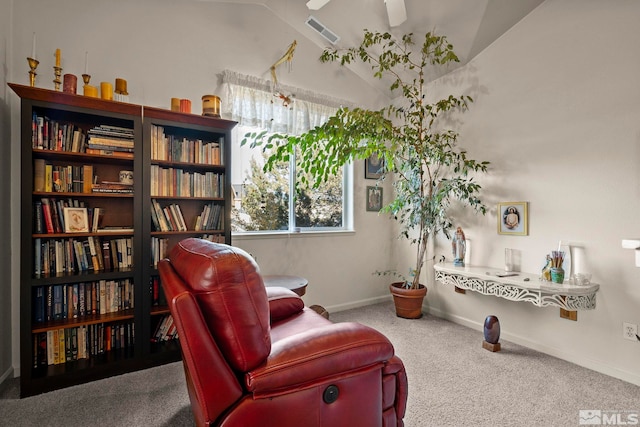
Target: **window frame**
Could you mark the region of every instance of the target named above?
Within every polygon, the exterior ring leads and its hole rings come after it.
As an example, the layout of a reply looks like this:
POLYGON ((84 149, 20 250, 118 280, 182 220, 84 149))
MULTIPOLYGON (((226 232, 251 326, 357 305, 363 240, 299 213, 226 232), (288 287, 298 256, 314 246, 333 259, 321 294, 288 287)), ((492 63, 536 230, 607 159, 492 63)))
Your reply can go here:
MULTIPOLYGON (((353 218, 354 214, 353 185, 353 161, 343 166, 342 183, 342 227, 302 227, 296 226, 296 216, 295 209, 296 199, 295 194, 296 178, 295 155, 289 159, 289 192, 290 196, 288 202, 288 230, 263 230, 241 231, 232 231, 232 237, 249 236, 285 235, 292 234, 303 234, 308 235, 346 232, 350 233, 354 231, 354 222, 353 218)), ((237 125, 232 134, 233 145, 239 145, 247 131, 259 131, 259 128, 248 126, 237 125)), ((232 150, 231 154, 232 160, 233 165, 234 163, 233 157, 236 150, 232 150)), ((259 147, 253 150, 261 150, 259 147)), ((232 182, 232 186, 236 184, 232 182)))

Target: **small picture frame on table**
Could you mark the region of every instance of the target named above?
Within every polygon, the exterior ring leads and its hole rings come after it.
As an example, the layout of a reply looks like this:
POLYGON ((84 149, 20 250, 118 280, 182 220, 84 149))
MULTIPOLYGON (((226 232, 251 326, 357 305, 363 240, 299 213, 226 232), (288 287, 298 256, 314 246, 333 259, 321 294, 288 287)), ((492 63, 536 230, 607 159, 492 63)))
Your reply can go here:
POLYGON ((376 212, 381 210, 383 205, 383 190, 381 187, 373 186, 367 186, 366 191, 366 210, 369 211, 376 211, 376 212))
POLYGON ((521 202, 504 202, 498 203, 497 215, 498 225, 498 234, 511 235, 528 235, 528 202, 519 201, 521 202))
POLYGON ((365 179, 378 179, 382 176, 383 160, 378 155, 374 153, 368 157, 365 161, 365 179))
POLYGON ((76 233, 87 232, 89 231, 88 224, 88 217, 86 208, 73 207, 63 207, 64 223, 64 231, 67 233, 76 233))

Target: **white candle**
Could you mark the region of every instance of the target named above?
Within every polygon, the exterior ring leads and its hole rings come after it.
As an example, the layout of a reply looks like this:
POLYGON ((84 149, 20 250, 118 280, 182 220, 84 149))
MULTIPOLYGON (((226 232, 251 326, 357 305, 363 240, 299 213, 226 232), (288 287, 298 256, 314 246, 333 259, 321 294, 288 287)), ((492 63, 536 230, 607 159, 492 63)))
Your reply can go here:
POLYGON ((85 70, 84 74, 88 75, 89 74, 88 61, 88 50, 85 54, 85 70))
POLYGON ((31 57, 32 59, 36 59, 36 34, 34 31, 32 41, 32 52, 31 57))

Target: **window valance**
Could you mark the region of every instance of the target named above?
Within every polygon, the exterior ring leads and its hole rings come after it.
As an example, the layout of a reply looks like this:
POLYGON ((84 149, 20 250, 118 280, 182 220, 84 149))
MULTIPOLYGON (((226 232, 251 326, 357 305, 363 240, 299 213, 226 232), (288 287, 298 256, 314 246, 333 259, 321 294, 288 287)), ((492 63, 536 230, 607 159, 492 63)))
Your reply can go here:
POLYGON ((302 89, 279 84, 275 89, 271 81, 261 79, 257 77, 240 74, 226 69, 222 74, 222 117, 236 121, 241 125, 257 127, 274 132, 298 135, 323 123, 336 112, 340 106, 349 106, 347 102, 302 89), (289 102, 282 97, 289 96, 289 102))

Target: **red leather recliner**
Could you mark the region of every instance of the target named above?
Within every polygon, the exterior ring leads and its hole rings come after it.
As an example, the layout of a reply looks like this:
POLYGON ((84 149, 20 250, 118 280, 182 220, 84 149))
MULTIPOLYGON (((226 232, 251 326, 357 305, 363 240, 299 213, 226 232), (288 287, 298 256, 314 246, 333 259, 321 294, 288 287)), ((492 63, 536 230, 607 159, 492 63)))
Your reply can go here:
POLYGON ((355 323, 333 323, 305 306, 296 294, 284 288, 265 288, 257 265, 251 257, 241 249, 196 238, 188 238, 177 244, 168 258, 158 263, 161 280, 178 332, 189 395, 195 420, 198 426, 277 427, 403 426, 407 395, 407 381, 404 367, 387 338, 374 329, 355 323))

